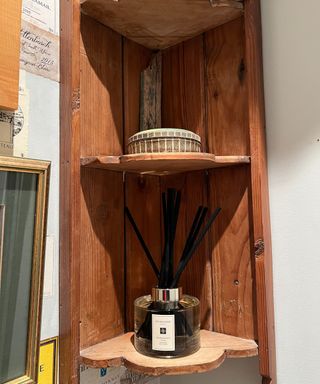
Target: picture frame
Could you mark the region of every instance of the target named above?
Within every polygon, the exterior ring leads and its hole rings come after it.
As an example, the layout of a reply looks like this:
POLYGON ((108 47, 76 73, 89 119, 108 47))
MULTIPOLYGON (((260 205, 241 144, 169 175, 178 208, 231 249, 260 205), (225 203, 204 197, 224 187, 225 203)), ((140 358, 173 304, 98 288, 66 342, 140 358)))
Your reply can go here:
POLYGON ((0 384, 37 384, 40 335, 42 294, 43 284, 46 229, 50 167, 50 161, 30 160, 30 159, 0 156, 0 309, 0 384))

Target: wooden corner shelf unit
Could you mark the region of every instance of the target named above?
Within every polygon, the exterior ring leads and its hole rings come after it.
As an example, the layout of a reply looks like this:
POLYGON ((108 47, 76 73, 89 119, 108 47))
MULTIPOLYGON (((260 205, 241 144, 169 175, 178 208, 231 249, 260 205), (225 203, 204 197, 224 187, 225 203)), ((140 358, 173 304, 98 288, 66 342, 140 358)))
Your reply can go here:
POLYGON ((271 252, 265 138, 261 46, 260 5, 258 0, 81 0, 61 0, 61 148, 60 259, 60 383, 77 384, 79 379, 79 364, 97 367, 124 365, 131 370, 150 375, 182 374, 208 371, 218 367, 226 357, 247 357, 259 354, 260 372, 264 384, 275 384, 275 362, 273 316, 271 252), (136 352, 131 341, 133 326, 133 300, 149 292, 155 281, 141 248, 124 215, 124 207, 129 206, 157 264, 161 259, 162 237, 160 195, 168 186, 182 190, 181 210, 176 237, 176 255, 180 252, 198 205, 222 208, 221 214, 184 274, 181 284, 185 292, 199 298, 201 303, 201 349, 192 356, 169 360, 149 358, 136 352), (140 73, 148 66, 153 55, 160 50, 162 54, 162 127, 187 128, 201 136, 204 153, 170 153, 126 155, 128 138, 139 130, 140 73))

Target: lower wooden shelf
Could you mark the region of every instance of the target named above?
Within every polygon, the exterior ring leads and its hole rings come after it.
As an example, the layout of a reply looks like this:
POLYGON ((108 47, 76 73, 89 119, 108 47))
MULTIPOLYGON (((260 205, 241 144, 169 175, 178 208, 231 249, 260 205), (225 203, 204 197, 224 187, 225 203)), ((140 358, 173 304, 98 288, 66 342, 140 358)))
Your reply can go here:
POLYGON ((146 174, 163 175, 184 172, 231 166, 242 164, 250 163, 250 156, 218 156, 208 153, 187 152, 185 153, 165 153, 135 154, 119 156, 94 156, 81 158, 81 165, 86 167, 103 169, 121 172, 128 172, 146 174))
POLYGON ((185 357, 170 359, 161 359, 148 357, 141 354, 136 351, 132 343, 133 333, 128 333, 104 342, 92 346, 82 351, 80 355, 80 362, 86 366, 103 368, 124 366, 133 371, 147 375, 154 376, 187 374, 205 372, 219 367, 227 357, 235 358, 256 356, 258 353, 258 348, 255 341, 203 330, 201 330, 201 347, 199 351, 189 356, 185 357))

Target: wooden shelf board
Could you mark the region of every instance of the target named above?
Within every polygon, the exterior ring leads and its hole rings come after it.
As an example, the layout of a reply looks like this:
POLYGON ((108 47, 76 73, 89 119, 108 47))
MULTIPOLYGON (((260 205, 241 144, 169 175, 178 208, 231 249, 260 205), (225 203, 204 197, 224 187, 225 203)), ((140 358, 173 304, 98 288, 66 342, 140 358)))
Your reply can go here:
POLYGON ((112 0, 81 0, 83 12, 96 19, 121 34, 151 49, 163 49, 195 36, 210 29, 239 17, 243 12, 243 4, 241 0, 212 0, 212 3, 208 0, 147 0, 122 0, 118 1, 112 0))
POLYGON ((258 352, 257 344, 253 340, 249 340, 204 330, 201 330, 201 347, 199 351, 189 356, 185 357, 170 359, 163 359, 147 357, 137 352, 132 344, 133 336, 131 332, 93 346, 82 351, 80 355, 80 362, 86 366, 103 368, 110 367, 118 367, 122 365, 135 372, 141 373, 152 376, 187 374, 205 372, 219 367, 227 357, 235 358, 256 356, 258 352))
POLYGON ((116 156, 99 156, 85 157, 81 158, 81 165, 86 167, 97 168, 121 172, 127 172, 145 174, 162 175, 214 168, 250 163, 250 156, 217 156, 207 153, 194 153, 165 153, 143 154, 116 156))

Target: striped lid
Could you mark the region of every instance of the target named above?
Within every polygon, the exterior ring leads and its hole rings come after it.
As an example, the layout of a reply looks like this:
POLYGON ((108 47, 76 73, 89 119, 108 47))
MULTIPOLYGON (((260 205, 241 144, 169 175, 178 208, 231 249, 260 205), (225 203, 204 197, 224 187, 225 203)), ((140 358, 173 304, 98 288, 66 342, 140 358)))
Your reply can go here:
POLYGON ((173 128, 157 128, 155 129, 151 129, 142 131, 135 134, 128 139, 128 144, 132 143, 136 141, 158 138, 179 138, 195 140, 201 144, 201 140, 200 136, 191 131, 183 129, 173 128))

